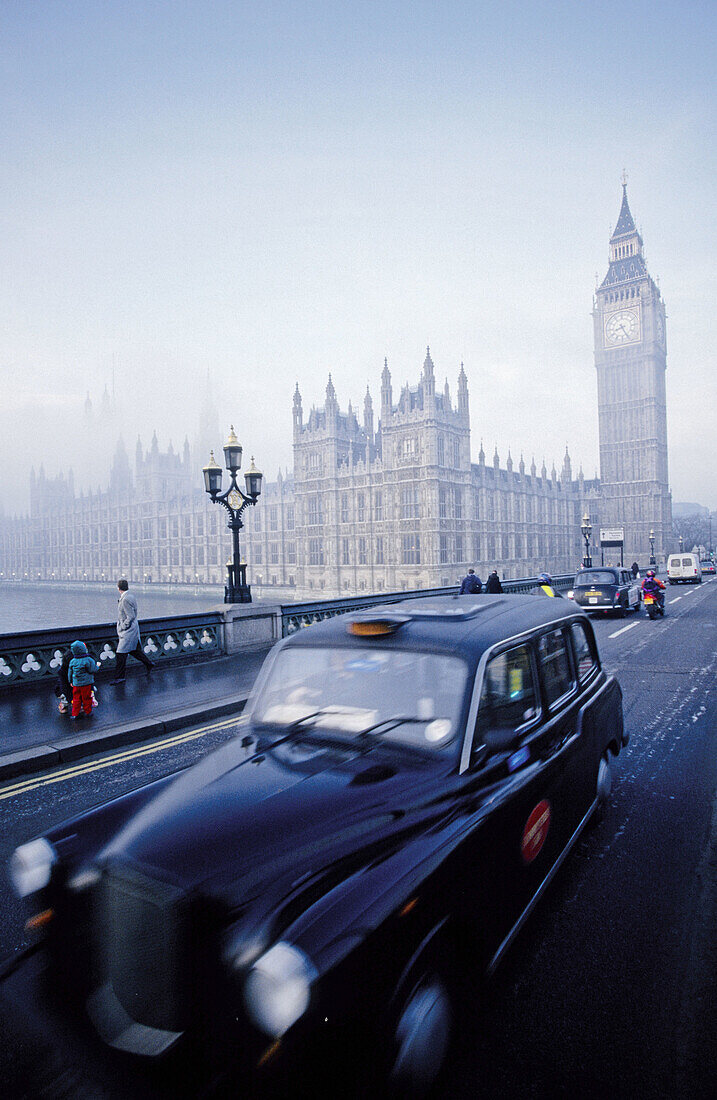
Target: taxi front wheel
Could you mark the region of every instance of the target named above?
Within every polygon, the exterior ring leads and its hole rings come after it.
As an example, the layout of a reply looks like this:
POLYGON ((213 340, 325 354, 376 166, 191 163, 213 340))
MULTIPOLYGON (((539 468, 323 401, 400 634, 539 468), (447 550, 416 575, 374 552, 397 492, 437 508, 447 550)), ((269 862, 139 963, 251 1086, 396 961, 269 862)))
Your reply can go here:
POLYGON ((437 972, 428 972, 418 983, 404 1001, 398 1013, 395 1029, 395 1057, 390 1075, 390 1096, 395 1097, 422 1097, 427 1095, 438 1076, 446 1057, 450 1043, 452 1014, 450 997, 445 982, 437 972))

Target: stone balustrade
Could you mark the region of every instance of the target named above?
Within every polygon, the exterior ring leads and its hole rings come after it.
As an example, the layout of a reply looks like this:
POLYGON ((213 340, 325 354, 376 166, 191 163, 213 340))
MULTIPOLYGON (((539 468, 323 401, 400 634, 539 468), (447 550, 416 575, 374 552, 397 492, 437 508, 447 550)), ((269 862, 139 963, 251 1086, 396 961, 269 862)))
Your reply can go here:
MULTIPOLYGON (((276 641, 316 622, 352 611, 399 601, 438 595, 455 595, 458 587, 376 594, 288 605, 257 604, 225 605, 202 613, 141 621, 142 645, 147 656, 157 664, 199 660, 270 646, 276 641)), ((52 679, 56 676, 64 653, 76 638, 82 639, 102 670, 114 671, 117 637, 115 623, 0 635, 0 690, 16 688, 52 679)), ((506 593, 527 593, 538 584, 534 577, 504 582, 502 587, 506 593)), ((574 574, 554 577, 553 584, 557 591, 565 591, 573 584, 574 574)))

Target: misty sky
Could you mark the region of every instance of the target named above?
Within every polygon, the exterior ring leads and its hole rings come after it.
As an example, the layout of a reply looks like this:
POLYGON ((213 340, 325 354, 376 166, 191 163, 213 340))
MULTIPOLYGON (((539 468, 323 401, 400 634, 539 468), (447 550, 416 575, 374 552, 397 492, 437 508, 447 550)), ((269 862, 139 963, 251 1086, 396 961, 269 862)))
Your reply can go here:
MULTIPOLYGON (((567 441, 576 470, 592 477, 599 462, 591 312, 596 273, 603 280, 626 167, 630 205, 668 309, 668 438, 672 497, 717 507, 715 468, 715 38, 717 6, 711 3, 611 2, 332 2, 3 0, 0 12, 2 319, 0 418, 1 503, 9 510, 26 507, 30 465, 80 466, 83 400, 115 382, 128 451, 157 428, 161 446, 193 436, 206 371, 222 404, 222 426, 234 422, 245 450, 269 477, 291 462, 291 398, 298 379, 306 411, 322 401, 329 370, 342 408, 362 402, 368 382, 378 409, 382 359, 387 355, 396 397, 403 382, 417 383, 428 343, 440 383, 447 374, 453 391, 462 359, 470 382, 474 461, 480 447, 560 466, 567 441)), ((77 472, 95 486, 107 481, 106 456, 99 453, 92 469, 77 472)))

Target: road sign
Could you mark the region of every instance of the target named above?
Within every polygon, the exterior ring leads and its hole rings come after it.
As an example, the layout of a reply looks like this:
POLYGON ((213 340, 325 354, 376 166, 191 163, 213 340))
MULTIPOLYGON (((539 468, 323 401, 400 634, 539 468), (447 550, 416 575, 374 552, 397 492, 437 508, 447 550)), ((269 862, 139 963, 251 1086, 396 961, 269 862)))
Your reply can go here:
POLYGON ((612 528, 600 529, 600 542, 602 546, 621 546, 624 542, 624 528, 617 528, 612 528))

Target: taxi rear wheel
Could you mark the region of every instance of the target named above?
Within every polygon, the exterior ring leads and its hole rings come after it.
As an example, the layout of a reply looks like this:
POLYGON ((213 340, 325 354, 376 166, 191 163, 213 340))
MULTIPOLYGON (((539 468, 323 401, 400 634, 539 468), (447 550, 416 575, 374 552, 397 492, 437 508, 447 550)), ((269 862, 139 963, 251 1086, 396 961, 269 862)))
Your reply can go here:
POLYGON ((601 816, 604 812, 608 802, 612 787, 613 771, 613 765, 614 757, 608 748, 601 758, 598 768, 596 788, 597 816, 601 816))
POLYGON ((395 1030, 395 1055, 390 1075, 390 1094, 395 1097, 423 1097, 427 1094, 439 1075, 449 1049, 453 1014, 450 997, 446 983, 437 971, 427 972, 405 999, 397 1015, 395 1030))

